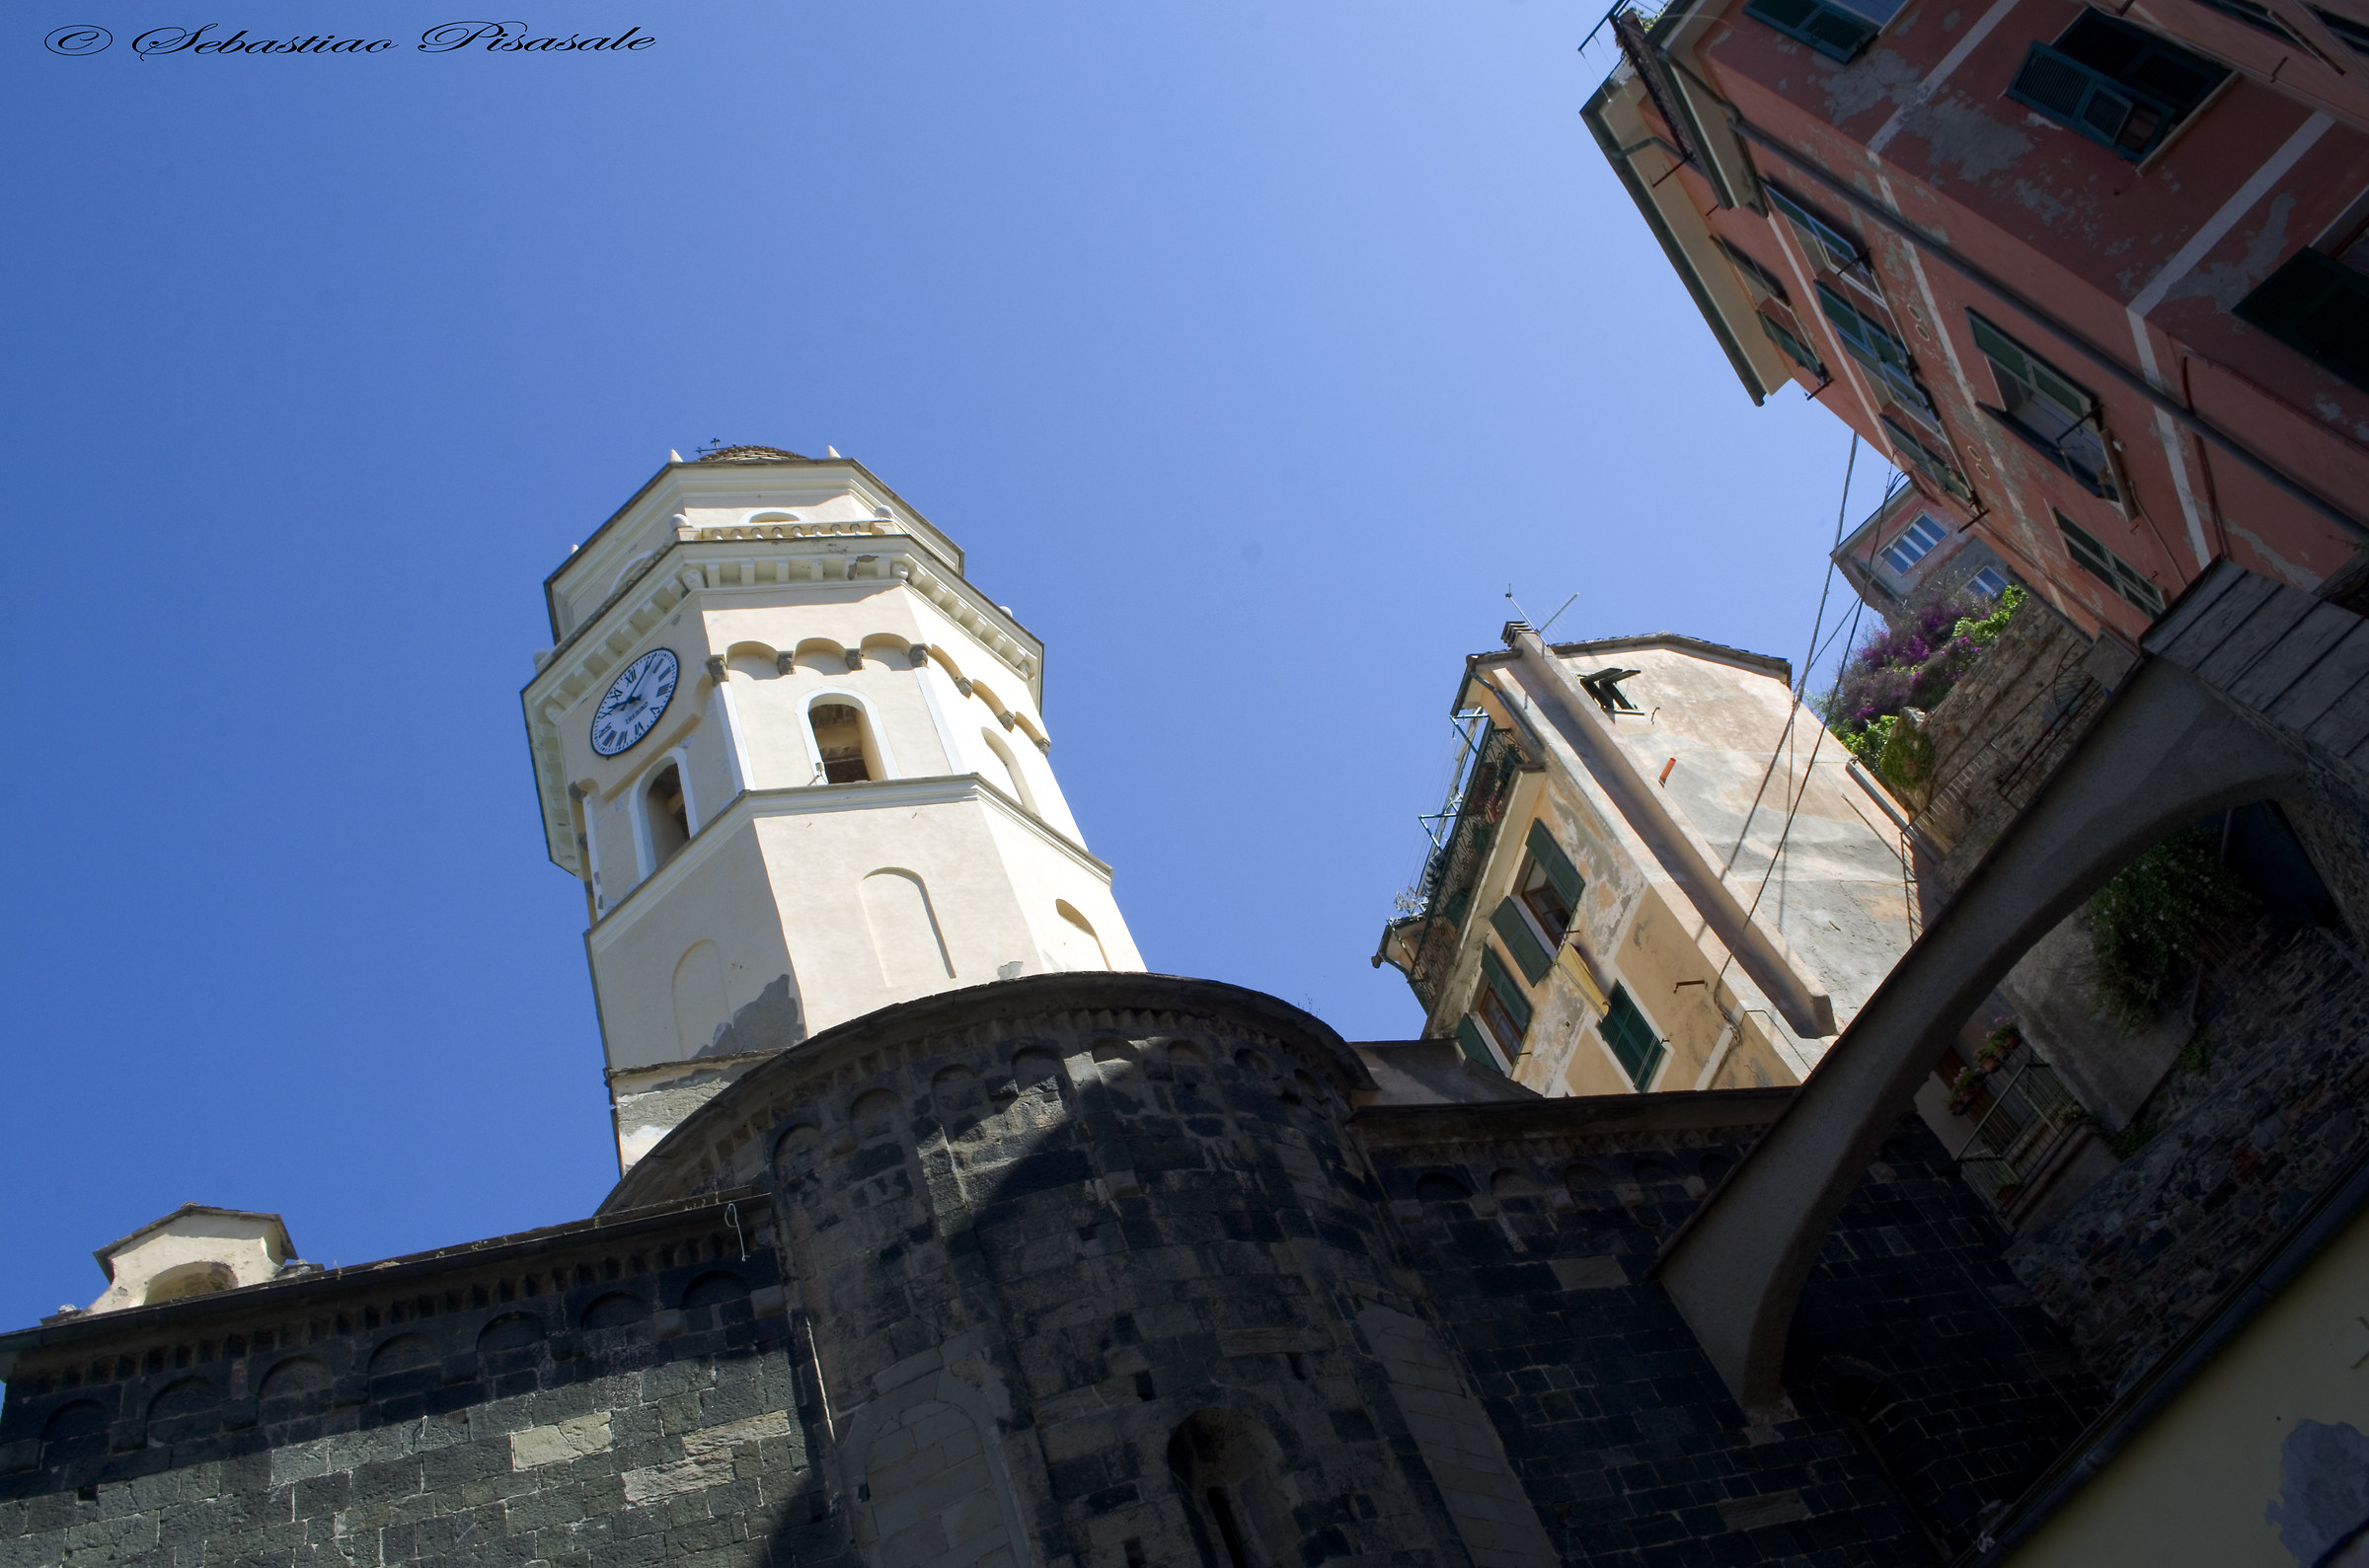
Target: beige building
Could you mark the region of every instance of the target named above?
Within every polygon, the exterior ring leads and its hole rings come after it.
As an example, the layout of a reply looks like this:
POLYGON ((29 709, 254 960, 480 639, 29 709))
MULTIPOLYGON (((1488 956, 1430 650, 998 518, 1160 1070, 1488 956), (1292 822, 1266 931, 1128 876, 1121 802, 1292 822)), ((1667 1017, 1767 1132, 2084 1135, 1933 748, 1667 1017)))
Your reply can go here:
POLYGON ((961 549, 858 463, 746 446, 667 464, 546 581, 555 647, 540 652, 523 700, 550 858, 585 883, 587 935, 622 1168, 755 1059, 823 1027, 933 992, 1043 972, 1143 967, 1110 891, 1111 868, 1088 852, 1049 764, 1041 642, 964 578, 961 549))
POLYGON ((1789 662, 1668 634, 1545 645, 1519 622, 1507 628, 1508 650, 1472 656, 1452 707, 1460 729, 1458 770, 1421 879, 1375 955, 1406 973, 1425 1010, 1425 1036, 1459 1038, 1468 1055, 1550 1096, 1785 1084, 1801 1081, 1913 939, 1913 890, 1901 847, 1902 810, 1792 694, 1789 662))

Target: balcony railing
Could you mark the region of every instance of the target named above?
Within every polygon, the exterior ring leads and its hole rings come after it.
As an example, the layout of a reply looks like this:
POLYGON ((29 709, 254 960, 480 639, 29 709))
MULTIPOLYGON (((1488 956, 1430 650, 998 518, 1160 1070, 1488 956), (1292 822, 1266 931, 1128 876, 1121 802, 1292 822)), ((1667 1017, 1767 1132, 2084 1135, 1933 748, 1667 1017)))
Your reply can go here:
POLYGON ((2065 1088, 2050 1067, 2025 1048, 2021 1067, 1992 1078, 1984 1086, 1989 1102, 1956 1158, 1968 1181, 2002 1213, 2012 1219, 2024 1199, 2032 1193, 2071 1133, 2090 1116, 2065 1088))

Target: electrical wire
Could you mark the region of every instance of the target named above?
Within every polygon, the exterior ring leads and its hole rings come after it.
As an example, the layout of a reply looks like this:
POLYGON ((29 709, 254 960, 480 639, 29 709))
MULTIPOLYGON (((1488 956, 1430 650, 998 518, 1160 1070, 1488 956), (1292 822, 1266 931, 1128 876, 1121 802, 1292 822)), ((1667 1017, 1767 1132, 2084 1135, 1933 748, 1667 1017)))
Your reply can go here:
MULTIPOLYGON (((1788 753, 1812 667, 1821 645, 1818 639, 1835 570, 1830 552, 1828 568, 1809 639, 1810 655, 1800 671, 1785 727, 1777 742, 1764 777, 1719 878, 1724 881, 1748 838, 1751 822, 1780 758, 1788 753)), ((1755 915, 1790 839, 1790 833, 1814 773, 1817 756, 1828 733, 1822 722, 1810 753, 1801 770, 1799 789, 1792 791, 1783 825, 1744 919, 1747 927, 1755 915)), ((1838 513, 1835 549, 1840 548, 1849 505, 1849 496, 1859 439, 1854 432, 1838 513)), ((1730 947, 1713 983, 1712 994, 1716 1006, 1718 990, 1735 956, 1730 947)), ((1855 632, 1864 600, 1850 621, 1855 632)))

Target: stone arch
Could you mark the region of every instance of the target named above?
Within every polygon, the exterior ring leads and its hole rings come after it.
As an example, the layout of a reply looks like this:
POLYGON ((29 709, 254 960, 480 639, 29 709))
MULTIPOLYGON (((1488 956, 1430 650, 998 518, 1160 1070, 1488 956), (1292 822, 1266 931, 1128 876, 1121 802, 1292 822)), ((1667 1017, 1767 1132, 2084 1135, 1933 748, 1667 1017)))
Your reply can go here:
POLYGON ((2006 831, 1867 1003, 1719 1191, 1672 1240, 1655 1270, 1733 1396, 1750 1408, 1781 1398, 1784 1354, 1799 1294, 1831 1224, 1943 1047, 2020 957, 2141 851, 2205 815, 2259 800, 2298 797, 2306 786, 2301 759, 2195 676, 2158 656, 2131 672, 2091 729, 2021 817, 2006 831))
POLYGON ((983 1396, 953 1374, 941 1371, 888 1391, 858 1409, 848 1422, 841 1450, 847 1493, 855 1499, 855 1539, 874 1562, 955 1566, 986 1560, 1001 1551, 1010 1562, 1028 1565, 1035 1560, 997 1436, 997 1423, 983 1396))
POLYGON ((866 874, 859 886, 860 901, 883 985, 895 992, 937 989, 955 973, 926 883, 917 873, 898 867, 884 867, 866 874))
POLYGON ((858 1140, 868 1143, 894 1136, 900 1103, 897 1095, 886 1087, 875 1086, 862 1091, 851 1100, 847 1116, 848 1124, 858 1140))
POLYGON ((681 1058, 688 1060, 708 1049, 730 1022, 730 1012, 726 987, 725 961, 715 940, 703 938, 690 946, 679 959, 672 978, 672 1000, 681 1058))
POLYGON ((941 1069, 934 1075, 931 1084, 932 1103, 940 1123, 949 1137, 958 1138, 969 1131, 986 1113, 989 1108, 984 1087, 976 1072, 965 1064, 952 1064, 941 1069))
POLYGON ((68 1401, 50 1412, 39 1430, 39 1463, 46 1467, 65 1465, 94 1466, 107 1460, 109 1446, 109 1411, 98 1401, 87 1397, 68 1401))
POLYGON ((168 1444, 185 1441, 210 1431, 220 1423, 221 1390, 208 1379, 193 1374, 174 1381, 153 1397, 147 1410, 150 1442, 168 1444))
POLYGON ((160 1271, 150 1282, 142 1299, 142 1305, 155 1305, 231 1289, 238 1283, 230 1266, 216 1261, 199 1261, 179 1265, 160 1271))
POLYGON ((1033 792, 1014 752, 991 727, 981 726, 980 738, 986 747, 994 764, 1000 766, 1001 775, 989 775, 989 783, 1002 786, 1021 806, 1032 814, 1039 814, 1033 792))
POLYGON ((1174 1430, 1167 1448, 1168 1466, 1181 1492, 1195 1543, 1206 1568, 1284 1568, 1299 1561, 1300 1532, 1293 1525, 1291 1501, 1282 1483, 1283 1452, 1266 1426, 1233 1409, 1204 1407, 1189 1415, 1174 1430))
POLYGON ((1490 1195, 1500 1200, 1513 1199, 1535 1199, 1544 1195, 1544 1185, 1528 1171, 1508 1167, 1496 1170, 1490 1178, 1490 1195))
POLYGON ((591 1302, 584 1309, 579 1319, 580 1326, 585 1330, 594 1331, 626 1327, 646 1320, 651 1314, 649 1303, 639 1295, 629 1292, 617 1291, 608 1293, 591 1302))
POLYGON ((334 1381, 329 1369, 320 1359, 309 1355, 294 1355, 273 1364, 258 1385, 258 1402, 264 1407, 263 1418, 267 1421, 285 1420, 325 1407, 334 1381))
POLYGON ((846 667, 846 649, 844 644, 828 637, 808 637, 801 640, 792 653, 793 667, 811 670, 817 673, 844 674, 846 667))
POLYGON ((789 1126, 776 1138, 771 1155, 772 1163, 788 1177, 802 1177, 810 1172, 821 1148, 821 1129, 811 1122, 800 1122, 789 1126))
POLYGON ((1047 1047, 1031 1045, 1016 1051, 1011 1062, 1016 1085, 1025 1090, 1045 1083, 1052 1084, 1057 1094, 1063 1072, 1061 1060, 1057 1053, 1047 1047))
POLYGON ((1422 1173, 1415 1183, 1414 1196, 1418 1202, 1460 1202, 1471 1198, 1470 1189, 1460 1177, 1448 1172, 1435 1170, 1422 1173))
POLYGON ((481 1356, 528 1350, 541 1346, 546 1334, 545 1325, 539 1316, 531 1312, 517 1311, 497 1316, 483 1328, 477 1338, 476 1347, 481 1356))
POLYGON ((381 1343, 372 1353, 367 1364, 367 1375, 374 1380, 434 1367, 439 1359, 435 1344, 424 1336, 414 1332, 394 1335, 381 1343))
POLYGON ((718 1268, 700 1274, 685 1287, 679 1306, 686 1310, 723 1306, 727 1303, 746 1300, 751 1294, 751 1286, 743 1275, 733 1269, 718 1268))
POLYGON ((732 643, 726 650, 725 657, 731 674, 736 678, 758 681, 778 679, 784 674, 778 650, 762 641, 751 640, 732 643))

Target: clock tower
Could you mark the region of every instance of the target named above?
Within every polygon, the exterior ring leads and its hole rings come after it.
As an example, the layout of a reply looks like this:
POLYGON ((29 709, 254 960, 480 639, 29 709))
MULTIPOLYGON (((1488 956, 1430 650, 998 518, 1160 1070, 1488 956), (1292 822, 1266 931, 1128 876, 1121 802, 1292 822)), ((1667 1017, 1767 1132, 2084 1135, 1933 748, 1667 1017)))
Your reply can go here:
POLYGON ((621 1169, 748 1067, 813 1031, 924 994, 1051 971, 1143 967, 1111 893, 1111 868, 1088 852, 1047 760, 1052 742, 1041 713, 1043 644, 965 579, 961 550, 858 462, 740 446, 666 465, 546 581, 554 638, 522 696, 550 857, 585 885, 586 935, 621 1169))

